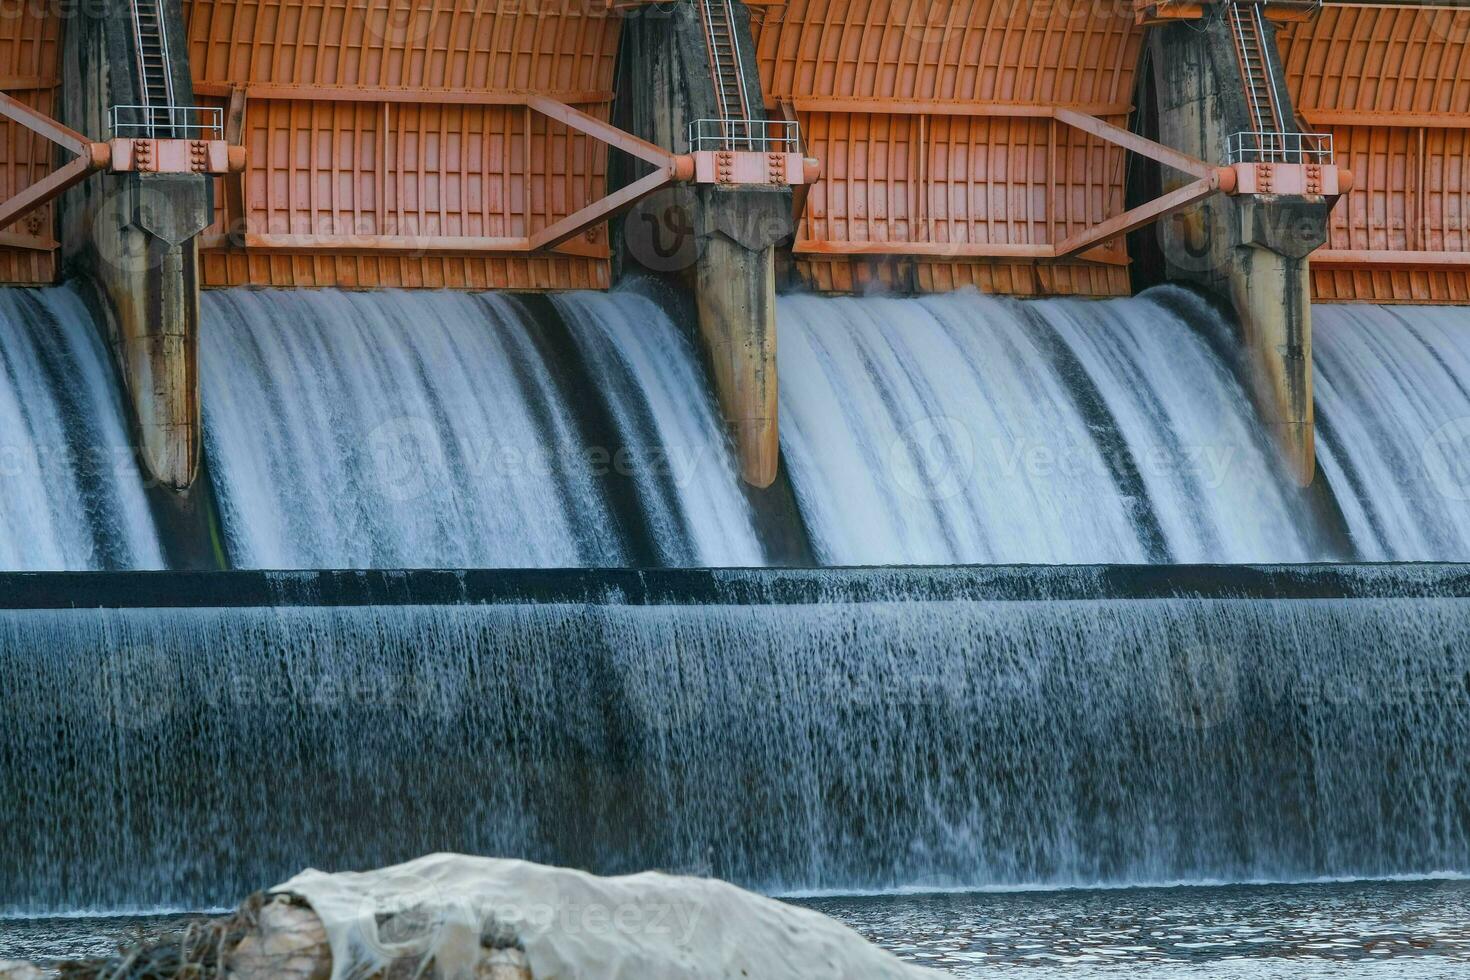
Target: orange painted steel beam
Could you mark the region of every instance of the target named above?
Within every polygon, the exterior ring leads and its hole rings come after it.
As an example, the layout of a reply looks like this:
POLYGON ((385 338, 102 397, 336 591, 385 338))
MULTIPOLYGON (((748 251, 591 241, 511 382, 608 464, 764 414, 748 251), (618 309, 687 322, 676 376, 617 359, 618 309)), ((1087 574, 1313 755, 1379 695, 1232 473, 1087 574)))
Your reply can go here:
MULTIPOLYGON (((696 172, 692 156, 678 155, 565 104, 536 94, 491 93, 498 105, 520 105, 655 165, 660 169, 526 236, 471 236, 348 234, 257 234, 245 229, 222 235, 210 235, 201 242, 206 249, 234 244, 253 249, 309 253, 423 255, 521 255, 560 249, 567 254, 577 254, 583 250, 564 247, 564 243, 629 208, 640 199, 676 181, 692 180, 696 172)), ((232 95, 231 119, 243 115, 246 96, 254 94, 250 87, 243 95, 237 86, 232 95)))
POLYGON ((1087 116, 1069 109, 1058 107, 1051 112, 1054 118, 1061 122, 1200 179, 1208 178, 1216 169, 1213 165, 1091 116, 1087 116))
POLYGON ((943 258, 985 258, 1019 260, 1039 260, 1053 258, 1054 248, 1046 244, 1029 244, 911 241, 829 241, 805 240, 794 243, 793 251, 800 254, 853 256, 913 256, 943 258))
POLYGON ((29 235, 7 232, 0 232, 0 248, 12 248, 30 251, 51 252, 59 248, 59 243, 55 240, 48 237, 37 235, 29 235))
MULTIPOLYGON (((1050 104, 945 100, 888 99, 881 97, 797 97, 787 100, 795 109, 805 112, 831 112, 861 114, 951 116, 1006 118, 1053 118, 1058 107, 1050 104)), ((1132 103, 1092 103, 1059 107, 1091 116, 1128 116, 1133 110, 1132 103)))
POLYGON ((1198 177, 1195 181, 1147 203, 1084 229, 1059 244, 883 241, 830 241, 798 240, 793 247, 797 254, 862 256, 899 255, 964 259, 1001 259, 1031 261, 1073 259, 1110 264, 1127 264, 1127 258, 1117 258, 1097 246, 1191 205, 1215 192, 1235 190, 1235 173, 1229 168, 1220 168, 1106 122, 1062 107, 1038 106, 1036 115, 1053 119, 1198 177))
POLYGON ((1388 269, 1470 269, 1470 252, 1375 249, 1349 249, 1323 248, 1312 253, 1311 260, 1312 267, 1342 269, 1365 267, 1388 269))
MULTIPOLYGON (((335 254, 359 256, 436 257, 473 257, 478 256, 525 257, 533 251, 528 237, 445 236, 413 235, 251 233, 244 232, 235 234, 206 233, 199 236, 199 248, 204 251, 218 251, 232 248, 310 254, 335 254)), ((546 254, 599 258, 604 257, 595 246, 581 244, 573 240, 545 249, 546 254)))
POLYGON ((673 166, 675 156, 672 152, 640 138, 568 105, 543 96, 533 94, 524 96, 524 104, 536 111, 569 127, 594 137, 611 146, 658 166, 673 166))
POLYGON ((1299 114, 1313 127, 1356 126, 1399 128, 1462 129, 1470 128, 1470 113, 1432 112, 1407 112, 1342 109, 1319 109, 1302 110, 1299 114))
POLYGON ((38 76, 0 76, 0 91, 31 91, 53 89, 59 87, 60 83, 58 79, 38 76))
MULTIPOLYGON (((940 259, 986 259, 1006 261, 1045 261, 1057 258, 1054 246, 1043 244, 969 243, 882 241, 820 241, 806 240, 794 243, 793 252, 797 254, 850 257, 866 256, 881 257, 889 256, 940 259)), ((1075 260, 1102 265, 1125 266, 1130 262, 1127 256, 1101 249, 1089 249, 1076 256, 1075 260)))
MULTIPOLYGON (((360 102, 378 103, 497 106, 524 106, 533 94, 525 92, 403 86, 370 88, 332 84, 251 82, 243 84, 227 82, 196 82, 195 95, 222 98, 242 88, 250 99, 273 101, 360 102)), ((554 101, 574 105, 612 103, 614 96, 610 91, 551 91, 536 94, 554 101)))
MULTIPOLYGON (((14 196, 0 203, 0 228, 7 226, 33 210, 49 202, 105 165, 105 160, 100 161, 94 154, 78 157, 41 180, 34 183, 14 196)), ((107 144, 93 144, 106 150, 107 144)))
POLYGON ((1063 241, 1055 247, 1054 258, 1061 259, 1069 258, 1105 241, 1122 236, 1138 228, 1183 209, 1221 190, 1222 176, 1218 172, 1186 185, 1153 200, 1100 223, 1063 241))
POLYGON ((672 161, 667 169, 649 174, 594 203, 529 236, 531 250, 538 251, 555 246, 624 211, 642 198, 676 181, 675 165, 672 161))
POLYGON ((111 148, 108 144, 93 142, 48 116, 0 92, 0 115, 76 154, 74 159, 0 203, 0 228, 4 228, 27 214, 44 205, 93 173, 108 166, 111 158, 111 148))
POLYGON ((12 120, 81 157, 90 157, 94 154, 92 141, 48 116, 7 95, 0 93, 0 115, 12 120))

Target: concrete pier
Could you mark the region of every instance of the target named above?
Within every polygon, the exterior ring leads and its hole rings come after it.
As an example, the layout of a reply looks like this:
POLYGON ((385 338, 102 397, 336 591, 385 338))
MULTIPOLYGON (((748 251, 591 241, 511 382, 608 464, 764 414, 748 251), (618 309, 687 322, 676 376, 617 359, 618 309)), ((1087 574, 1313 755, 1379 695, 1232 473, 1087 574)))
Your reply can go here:
MULTIPOLYGON (((1272 432, 1291 476, 1301 485, 1311 484, 1315 470, 1311 351, 1311 299, 1307 255, 1326 241, 1331 198, 1244 192, 1231 196, 1220 195, 1159 225, 1169 279, 1201 283, 1231 300, 1237 313, 1252 395, 1263 422, 1272 432)), ((1155 27, 1151 34, 1154 91, 1158 93, 1158 141, 1206 161, 1222 161, 1229 135, 1253 130, 1229 25, 1222 17, 1155 27)), ((1278 78, 1283 77, 1275 43, 1275 27, 1267 20, 1265 53, 1278 78)), ((1189 182, 1189 176, 1164 166, 1161 189, 1167 193, 1189 182)), ((1283 118, 1294 119, 1291 105, 1282 105, 1283 118)))
MULTIPOLYGON (((696 247, 679 252, 693 262, 679 269, 659 268, 653 271, 679 273, 696 292, 701 346, 738 458, 742 479, 756 487, 769 487, 777 477, 779 453, 776 350, 775 248, 792 235, 792 192, 790 186, 701 185, 685 199, 689 224, 698 239, 696 247)), ((629 17, 623 35, 618 121, 623 128, 658 145, 685 151, 691 121, 718 118, 721 111, 712 85, 704 29, 695 5, 647 8, 629 17)), ((736 34, 743 51, 754 52, 747 7, 735 0, 736 34)), ((753 57, 744 76, 754 112, 763 112, 753 57)), ((638 261, 637 250, 627 248, 626 235, 643 233, 643 229, 625 225, 624 265, 638 261)), ((627 182, 643 173, 620 173, 613 168, 613 181, 627 182)))
MULTIPOLYGON (((188 490, 198 473, 200 437, 197 356, 199 308, 196 237, 213 218, 209 178, 198 174, 129 172, 95 175, 68 191, 61 203, 61 247, 64 272, 90 292, 122 376, 140 459, 147 476, 171 491, 188 490)), ((85 5, 65 24, 60 122, 100 139, 111 139, 110 106, 143 104, 129 4, 85 5)), ((161 0, 170 50, 187 51, 180 0, 161 0)), ((186 57, 173 60, 172 81, 176 104, 192 105, 192 84, 186 57)))

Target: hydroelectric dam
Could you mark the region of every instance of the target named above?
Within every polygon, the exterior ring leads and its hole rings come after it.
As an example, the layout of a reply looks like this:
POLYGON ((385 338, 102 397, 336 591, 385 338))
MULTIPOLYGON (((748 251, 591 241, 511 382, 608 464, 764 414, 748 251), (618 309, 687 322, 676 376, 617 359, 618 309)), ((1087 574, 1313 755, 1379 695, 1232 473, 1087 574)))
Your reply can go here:
MULTIPOLYGON (((1470 737, 1470 6, 1460 0, 933 0, 116 0, 83 5, 24 0, 0 8, 0 962, 23 947, 19 923, 220 908, 306 869, 366 870, 441 851, 530 860, 608 875, 667 870, 802 899, 1210 886, 1402 888, 1379 911, 1433 899, 1469 912, 1470 737)), ((931 958, 926 945, 976 909, 946 905, 933 932, 913 931, 932 908, 825 908, 917 962, 964 972, 996 954, 994 930, 931 958)), ((1470 944, 1402 927, 1420 966, 1470 962, 1470 944)), ((1305 922, 1342 895, 1292 891, 1305 922)), ((1381 956, 1349 935, 1341 961, 1381 956)))

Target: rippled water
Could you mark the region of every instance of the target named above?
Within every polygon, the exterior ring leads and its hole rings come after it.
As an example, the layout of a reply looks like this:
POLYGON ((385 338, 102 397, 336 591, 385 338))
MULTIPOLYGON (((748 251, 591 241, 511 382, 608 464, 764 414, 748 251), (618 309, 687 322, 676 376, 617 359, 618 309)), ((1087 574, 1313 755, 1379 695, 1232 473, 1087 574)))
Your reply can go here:
POLYGON ((1008 972, 1038 980, 1055 974, 1076 977, 1142 974, 1150 978, 1197 977, 1379 977, 1428 978, 1470 976, 1470 881, 1450 880, 1286 885, 1254 885, 820 898, 798 902, 840 919, 874 941, 916 961, 968 978, 1008 972))
MULTIPOLYGON (((1030 979, 1142 975, 1152 980, 1206 977, 1252 978, 1442 978, 1470 976, 1470 882, 1461 879, 1286 885, 1253 885, 807 898, 790 900, 840 919, 879 944, 903 956, 964 978, 1009 974, 1030 979)), ((185 916, 157 916, 0 920, 0 958, 49 959, 104 954, 141 937, 155 937, 183 923, 185 916)))

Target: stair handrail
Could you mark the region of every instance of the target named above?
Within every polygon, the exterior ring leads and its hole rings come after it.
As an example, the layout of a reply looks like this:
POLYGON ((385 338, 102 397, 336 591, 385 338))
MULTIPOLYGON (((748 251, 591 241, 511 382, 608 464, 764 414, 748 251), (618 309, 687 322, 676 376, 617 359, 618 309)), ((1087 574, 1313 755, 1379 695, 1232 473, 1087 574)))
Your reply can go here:
MULTIPOLYGON (((739 110, 745 120, 751 119, 750 105, 745 90, 745 80, 744 67, 731 0, 701 0, 704 16, 706 38, 711 60, 711 69, 720 106, 721 118, 725 118, 731 102, 724 83, 724 65, 719 53, 718 39, 716 35, 714 3, 720 3, 723 9, 733 56, 736 75, 736 99, 739 110)), ((733 145, 737 140, 732 126, 731 132, 726 135, 727 145, 733 145)), ((747 126, 747 149, 750 145, 749 130, 747 126)))
POLYGON ((1242 69, 1246 91, 1246 98, 1251 114, 1255 133, 1266 132, 1266 126, 1255 97, 1255 77, 1247 53, 1245 30, 1240 8, 1242 0, 1230 0, 1231 22, 1235 38, 1238 60, 1242 69))
MULTIPOLYGON (((732 0, 722 0, 726 13, 732 50, 734 54, 737 85, 737 93, 740 103, 740 110, 744 119, 754 122, 754 117, 746 88, 746 75, 732 0)), ((747 127, 747 142, 750 136, 750 127, 747 127)), ((747 149, 753 148, 748 142, 747 149)))
POLYGON ((156 109, 163 109, 164 127, 170 130, 174 128, 174 93, 169 45, 162 10, 157 1, 153 0, 154 20, 158 33, 162 72, 165 85, 166 106, 159 107, 153 106, 149 90, 140 8, 140 0, 129 0, 134 29, 135 49, 137 59, 141 101, 148 108, 147 119, 150 139, 157 137, 156 109))
POLYGON ((1266 33, 1260 3, 1252 4, 1259 50, 1272 97, 1273 122, 1279 132, 1285 132, 1286 128, 1281 89, 1278 79, 1272 65, 1272 60, 1266 49, 1266 33))

